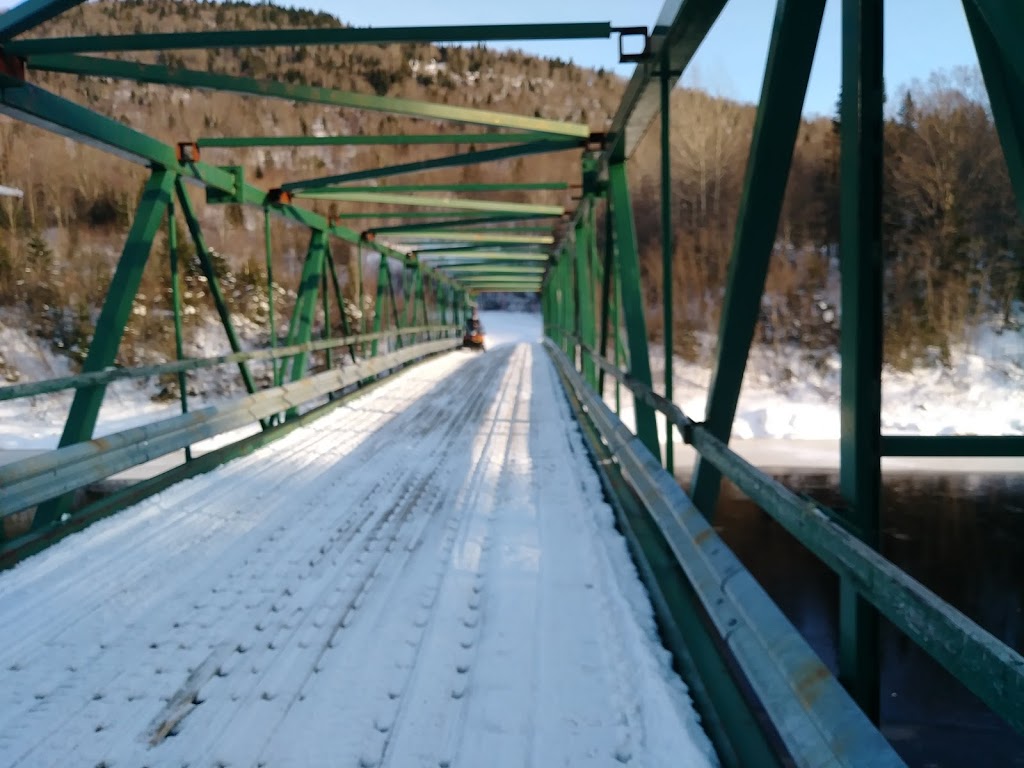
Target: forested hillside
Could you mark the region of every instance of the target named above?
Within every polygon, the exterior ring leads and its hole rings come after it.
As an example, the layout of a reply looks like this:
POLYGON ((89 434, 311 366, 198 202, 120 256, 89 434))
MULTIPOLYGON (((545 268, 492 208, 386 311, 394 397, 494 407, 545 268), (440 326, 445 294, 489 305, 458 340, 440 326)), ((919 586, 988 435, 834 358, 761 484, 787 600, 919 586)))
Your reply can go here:
MULTIPOLYGON (((887 358, 902 367, 927 357, 941 360, 979 324, 1010 324, 1024 289, 1021 229, 998 140, 976 74, 954 73, 888 96, 898 107, 886 128, 887 358)), ((0 182, 25 189, 24 201, 0 197, 0 322, 22 322, 54 345, 82 356, 145 175, 144 169, 32 127, 0 118, 0 182)), ((396 45, 171 52, 137 59, 200 69, 583 122, 604 131, 625 84, 608 72, 479 47, 396 45)), ((716 329, 755 109, 684 88, 673 94, 673 205, 676 228, 678 353, 697 355, 696 334, 716 329)), ((837 334, 838 139, 833 121, 818 118, 801 126, 759 333, 762 341, 828 350, 837 334)), ((438 130, 438 126, 373 113, 29 71, 30 80, 171 143, 219 135, 324 135, 438 130)), ((260 5, 162 0, 105 1, 78 6, 39 30, 38 35, 336 26, 341 22, 327 15, 260 5)), ((248 179, 267 187, 292 179, 404 162, 445 153, 437 147, 304 148, 300 149, 206 150, 204 161, 245 165, 248 179)), ((202 205, 202 195, 194 195, 237 312, 264 323, 262 210, 202 205)), ((659 158, 656 132, 649 133, 630 165, 632 188, 653 337, 660 336, 659 158)), ((152 259, 121 358, 127 361, 170 354, 167 259, 152 259)), ((393 183, 550 179, 577 174, 576 154, 565 153, 396 178, 393 183)), ((307 233, 275 221, 275 275, 288 287, 296 283, 307 233)), ((186 298, 193 323, 213 310, 198 274, 191 273, 186 298)), ((320 205, 325 214, 347 209, 320 205)))

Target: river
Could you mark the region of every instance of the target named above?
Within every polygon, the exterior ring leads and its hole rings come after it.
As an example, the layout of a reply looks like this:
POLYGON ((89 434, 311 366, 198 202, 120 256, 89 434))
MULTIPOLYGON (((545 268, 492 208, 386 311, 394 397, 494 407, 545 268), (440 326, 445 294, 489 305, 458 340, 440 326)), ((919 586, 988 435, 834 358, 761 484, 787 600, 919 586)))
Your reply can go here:
MULTIPOLYGON (((883 494, 883 554, 1018 652, 1024 651, 1024 475, 914 473, 885 475, 883 494)), ((909 765, 936 768, 988 766, 1024 766, 1024 736, 1018 734, 884 619, 881 643, 882 730, 909 765)), ((730 485, 726 488, 714 523, 721 535, 832 670, 836 670, 837 578, 767 515, 730 485)), ((787 486, 831 506, 838 505, 837 474, 786 473, 774 475, 787 486)))

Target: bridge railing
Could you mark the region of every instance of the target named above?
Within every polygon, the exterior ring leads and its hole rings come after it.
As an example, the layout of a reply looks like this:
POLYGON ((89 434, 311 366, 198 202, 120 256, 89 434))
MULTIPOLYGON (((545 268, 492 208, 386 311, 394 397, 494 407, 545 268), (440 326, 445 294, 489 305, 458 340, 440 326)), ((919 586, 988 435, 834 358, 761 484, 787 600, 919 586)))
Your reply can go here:
POLYGON ((353 359, 297 380, 272 386, 251 394, 89 440, 68 445, 0 466, 0 565, 19 558, 66 533, 188 476, 207 470, 281 436, 343 402, 345 396, 406 365, 461 344, 460 328, 450 325, 414 327, 205 358, 186 359, 160 365, 100 371, 0 388, 0 401, 46 395, 73 388, 101 387, 115 380, 136 379, 258 360, 274 360, 350 346, 353 359), (95 502, 66 508, 57 518, 43 517, 46 505, 118 473, 185 448, 185 462, 95 502), (192 457, 189 447, 205 439, 256 424, 264 427, 259 434, 236 440, 201 457, 192 457), (372 346, 383 341, 394 342, 396 349, 370 357, 358 357, 355 346, 372 346), (299 409, 312 405, 307 413, 299 414, 299 409), (317 399, 327 398, 317 407, 317 399))
MULTIPOLYGON (((591 423, 630 494, 635 495, 670 548, 708 618, 715 624, 789 752, 823 749, 785 717, 794 696, 805 704, 809 715, 837 737, 833 745, 850 742, 837 736, 849 721, 844 708, 856 706, 851 698, 836 694, 839 684, 730 551, 655 455, 610 410, 584 373, 590 369, 609 377, 650 408, 666 417, 703 461, 711 463, 824 564, 854 585, 858 592, 904 634, 1016 729, 1024 731, 1024 656, 989 633, 853 534, 834 511, 800 496, 740 457, 705 426, 687 417, 680 408, 576 337, 555 330, 553 335, 575 352, 571 360, 559 342, 549 337, 547 344, 573 397, 582 404, 578 417, 591 423), (752 650, 735 637, 741 626, 758 637, 752 650), (757 672, 770 656, 778 668, 773 679, 757 672), (841 702, 825 705, 822 690, 841 702), (811 694, 809 681, 824 687, 811 694), (818 705, 833 709, 825 717, 818 705), (713 570, 701 572, 701 560, 713 570)), ((862 754, 854 764, 882 765, 881 758, 866 760, 862 754)), ((641 545, 640 557, 651 557, 650 545, 641 545)), ((675 613, 686 614, 677 597, 675 613)))
MULTIPOLYGON (((550 339, 546 345, 561 374, 592 452, 595 458, 627 539, 653 596, 668 644, 682 664, 696 704, 725 764, 748 765, 782 764, 772 742, 781 742, 783 753, 797 765, 899 766, 905 764, 752 575, 735 556, 675 480, 584 379, 574 362, 550 339), (744 684, 729 679, 726 667, 739 668, 744 684), (715 640, 701 635, 700 626, 706 622, 714 628, 715 640), (766 730, 757 723, 758 716, 771 724, 766 730), (747 695, 752 716, 740 702, 747 695)), ((676 419, 689 434, 695 427, 670 404, 596 354, 589 354, 590 359, 651 405, 676 419)), ((844 542, 851 537, 841 532, 832 534, 844 542)))

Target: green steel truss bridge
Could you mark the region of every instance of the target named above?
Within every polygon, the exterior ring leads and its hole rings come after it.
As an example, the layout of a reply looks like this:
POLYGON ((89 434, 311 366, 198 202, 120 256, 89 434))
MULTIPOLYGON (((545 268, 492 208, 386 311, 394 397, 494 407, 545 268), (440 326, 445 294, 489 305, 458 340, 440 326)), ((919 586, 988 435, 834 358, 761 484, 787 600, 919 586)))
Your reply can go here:
MULTIPOLYGON (((558 436, 578 425, 590 473, 595 473, 653 604, 660 632, 723 765, 901 765, 902 761, 879 731, 879 623, 883 616, 1019 732, 1024 728, 1024 658, 879 555, 880 462, 882 456, 1021 456, 1024 440, 1010 436, 900 437, 880 434, 882 303, 882 0, 843 0, 841 138, 841 473, 842 509, 828 509, 790 491, 740 458, 728 444, 774 239, 825 0, 778 0, 737 223, 707 411, 699 421, 673 403, 672 366, 655 393, 627 167, 644 133, 660 130, 666 348, 672 348, 672 226, 667 98, 725 5, 725 0, 668 0, 654 26, 617 29, 606 23, 358 29, 260 30, 34 38, 31 31, 81 0, 28 0, 0 16, 0 112, 150 170, 80 375, 0 387, 0 401, 74 390, 59 448, 0 468, 1 559, 16 569, 0 575, 0 607, 5 579, 32 578, 32 565, 151 502, 202 481, 209 500, 243 461, 255 476, 273 466, 275 450, 332 418, 340 435, 364 398, 411 388, 418 371, 449 364, 475 297, 490 292, 532 292, 542 299, 544 343, 529 353, 495 350, 451 369, 453 381, 490 376, 505 383, 465 397, 490 398, 511 446, 519 423, 558 436), (130 54, 174 49, 618 37, 620 57, 637 63, 609 130, 554 120, 141 63, 130 54), (396 114, 419 131, 380 136, 187 137, 175 147, 32 84, 38 70, 396 114), (713 516, 722 477, 727 477, 839 577, 839 674, 830 671, 715 533, 713 516), (266 211, 268 281, 272 291, 270 218, 281 217, 310 233, 291 317, 270 317, 270 348, 243 350, 217 280, 192 196, 204 192, 207 204, 241 204, 266 211), (161 228, 177 216, 186 223, 233 353, 215 358, 183 358, 176 227, 168 230, 179 360, 130 370, 113 366, 143 271, 161 228), (437 144, 436 159, 290 181, 270 190, 250 183, 243 167, 211 165, 200 158, 208 147, 437 144), (176 374, 181 385, 181 415, 94 439, 98 414, 111 381, 176 374), (418 173, 529 156, 569 152, 579 157, 579 173, 567 179, 451 185, 414 183, 418 173), (184 374, 212 366, 237 366, 248 395, 231 403, 190 410, 184 374), (373 303, 372 323, 346 317, 334 254, 339 248, 380 255, 378 272, 357 278, 360 305, 373 303), (75 493, 113 474, 184 450, 188 459, 96 500, 75 493), (688 494, 674 481, 673 441, 659 442, 659 421, 700 455, 688 494), (197 456, 188 449, 203 439, 254 426, 248 435, 197 456), (307 206, 318 199, 344 203, 346 212, 329 220, 307 206), (615 414, 625 396, 635 403, 634 433, 615 414), (251 369, 256 362, 272 368, 270 385, 260 387, 251 369), (523 202, 499 202, 493 192, 515 192, 523 202), (563 400, 538 400, 552 382, 563 400), (356 220, 379 222, 362 232, 345 225, 356 220)), ((1024 210, 1024 8, 1002 0, 963 0, 1020 213, 1024 210)), ((229 663, 188 665, 185 683, 149 735, 156 751, 210 710, 203 680, 232 680, 229 663)), ((69 556, 60 562, 63 596, 82 580, 98 590, 102 576, 69 556)), ((5 650, 32 645, 31 613, 23 623, 3 625, 5 650)), ((5 707, 16 707, 24 661, 4 664, 5 707)), ((457 440, 459 414, 418 435, 443 455, 442 430, 457 440)), ((418 392, 424 402, 456 403, 440 385, 418 392)), ((11 723, 0 723, 0 755, 41 765, 4 750, 11 723)), ((374 462, 406 464, 383 444, 374 462)), ((420 478, 410 498, 423 499, 429 478, 420 478)), ((475 489, 494 481, 480 463, 475 489)), ((33 586, 46 602, 48 575, 33 586)), ((88 755, 94 740, 75 741, 88 755)), ((290 526, 307 526, 297 512, 290 526)))

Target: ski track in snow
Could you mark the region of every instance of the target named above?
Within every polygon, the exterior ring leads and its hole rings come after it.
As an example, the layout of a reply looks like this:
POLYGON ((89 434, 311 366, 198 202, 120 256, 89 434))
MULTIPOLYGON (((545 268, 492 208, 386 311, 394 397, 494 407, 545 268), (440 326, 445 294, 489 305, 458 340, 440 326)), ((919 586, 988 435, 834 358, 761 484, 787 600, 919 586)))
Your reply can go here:
POLYGON ((183 483, 65 540, 0 576, 0 625, 8 629, 0 650, 0 763, 7 765, 160 766, 611 766, 714 765, 715 757, 657 635, 649 604, 600 489, 548 357, 537 344, 507 343, 481 355, 456 352, 423 364, 248 457, 183 483))

